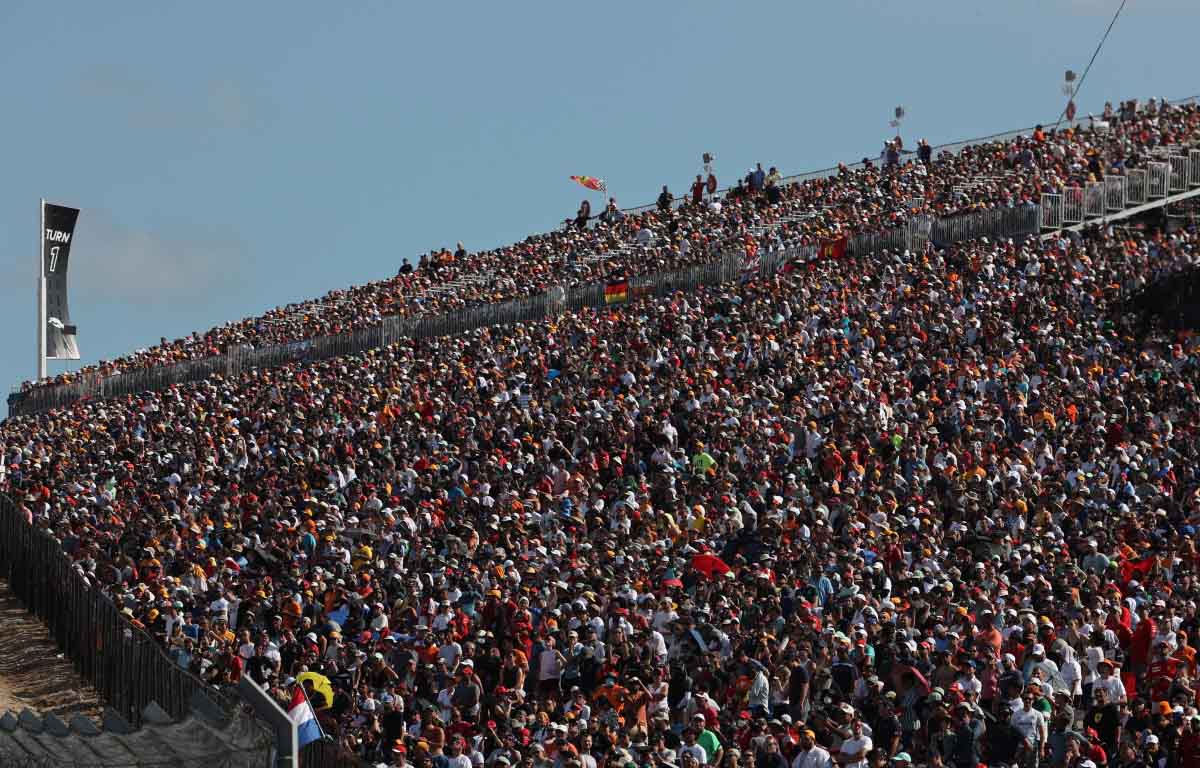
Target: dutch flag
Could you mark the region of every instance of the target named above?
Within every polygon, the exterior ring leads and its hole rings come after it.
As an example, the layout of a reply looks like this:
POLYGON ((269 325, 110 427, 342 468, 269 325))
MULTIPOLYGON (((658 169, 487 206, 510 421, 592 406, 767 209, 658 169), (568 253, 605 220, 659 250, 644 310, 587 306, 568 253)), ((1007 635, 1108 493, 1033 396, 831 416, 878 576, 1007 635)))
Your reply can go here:
POLYGON ((323 737, 322 730, 318 722, 314 711, 300 684, 294 686, 288 717, 297 726, 298 746, 302 748, 309 743, 319 740, 323 737))

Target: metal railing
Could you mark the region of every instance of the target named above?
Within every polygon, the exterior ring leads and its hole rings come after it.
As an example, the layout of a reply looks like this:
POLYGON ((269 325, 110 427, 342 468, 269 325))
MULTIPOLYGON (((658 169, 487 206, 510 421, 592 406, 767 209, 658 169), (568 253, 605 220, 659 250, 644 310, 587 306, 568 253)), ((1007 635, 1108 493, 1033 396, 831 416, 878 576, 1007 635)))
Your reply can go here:
POLYGON ((1126 174, 1126 199, 1129 206, 1141 205, 1147 203, 1147 172, 1143 169, 1129 169, 1126 174))
POLYGON ((1041 194, 1040 201, 1042 230, 1053 230, 1076 225, 1147 204, 1200 186, 1200 150, 1178 145, 1170 145, 1154 149, 1154 156, 1162 159, 1148 162, 1144 169, 1129 169, 1123 175, 1106 174, 1101 182, 1087 182, 1083 187, 1072 186, 1041 194))
POLYGON ((1105 185, 1100 182, 1086 182, 1084 188, 1084 209, 1085 217, 1090 219, 1100 217, 1105 214, 1105 185))
POLYGON ((1149 199, 1157 199, 1166 197, 1168 193, 1170 167, 1168 163, 1162 162, 1147 162, 1147 194, 1149 199))
POLYGON ((1061 194, 1061 224, 1079 224, 1084 220, 1084 191, 1082 187, 1066 187, 1061 194))
MULTIPOLYGON (((536 322, 563 312, 605 306, 603 281, 565 290, 560 286, 538 295, 436 315, 386 318, 380 325, 351 332, 259 348, 240 347, 217 356, 103 376, 93 372, 82 373, 74 382, 39 387, 9 395, 9 415, 22 416, 37 414, 88 399, 110 399, 204 380, 218 375, 229 379, 254 368, 329 359, 384 347, 404 339, 424 339, 464 333, 481 328, 536 322)), ((982 237, 1016 237, 1038 232, 1038 205, 980 210, 935 220, 927 216, 915 216, 897 228, 855 235, 847 240, 847 252, 856 257, 887 250, 923 249, 928 241, 938 245, 982 237)), ((675 291, 694 291, 701 287, 740 280, 745 274, 743 253, 737 248, 705 264, 628 278, 633 295, 663 296, 675 291)), ((819 249, 815 244, 801 244, 782 250, 768 247, 758 271, 770 277, 789 260, 814 258, 819 249)))
POLYGON ((1001 208, 982 210, 934 220, 931 226, 930 241, 936 246, 943 246, 954 243, 986 237, 1019 237, 1036 233, 1043 215, 1038 205, 1031 204, 1010 208, 1001 208))
POLYGON ((252 717, 243 711, 237 694, 215 689, 179 666, 164 653, 160 645, 146 632, 133 626, 107 596, 87 582, 63 550, 61 543, 48 532, 27 521, 18 506, 6 496, 0 495, 0 566, 12 590, 29 612, 42 619, 55 641, 83 679, 93 685, 104 702, 135 727, 141 724, 142 710, 153 701, 178 721, 187 716, 193 694, 200 693, 226 714, 252 717))
POLYGON ((1189 187, 1189 157, 1182 155, 1172 155, 1168 157, 1169 168, 1169 192, 1179 192, 1186 191, 1189 187))
POLYGON ((1124 210, 1126 206, 1126 177, 1117 175, 1106 175, 1104 179, 1107 211, 1112 212, 1124 210))

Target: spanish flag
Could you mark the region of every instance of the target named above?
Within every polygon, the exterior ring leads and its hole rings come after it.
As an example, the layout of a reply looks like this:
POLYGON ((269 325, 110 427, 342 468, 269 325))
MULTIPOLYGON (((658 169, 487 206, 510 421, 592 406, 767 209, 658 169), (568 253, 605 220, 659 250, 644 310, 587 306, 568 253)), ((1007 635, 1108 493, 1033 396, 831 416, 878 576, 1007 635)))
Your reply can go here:
POLYGON ((588 176, 580 176, 572 175, 569 178, 584 187, 590 190, 604 192, 607 190, 605 182, 599 178, 588 176))
POLYGON ((847 249, 847 238, 844 236, 839 238, 825 240, 821 241, 820 254, 823 259, 840 259, 845 257, 847 249))
POLYGON ((606 304, 624 303, 628 298, 629 292, 628 280, 621 280, 619 281, 610 282, 606 285, 604 297, 606 304))

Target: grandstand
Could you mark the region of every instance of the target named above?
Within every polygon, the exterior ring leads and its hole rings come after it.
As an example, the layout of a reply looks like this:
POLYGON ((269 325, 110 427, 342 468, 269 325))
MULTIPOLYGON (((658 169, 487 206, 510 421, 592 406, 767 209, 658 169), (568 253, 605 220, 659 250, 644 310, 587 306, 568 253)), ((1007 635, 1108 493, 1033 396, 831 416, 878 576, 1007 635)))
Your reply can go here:
MULTIPOLYGON (((732 252, 736 259, 747 245, 770 251, 796 250, 843 237, 864 240, 863 248, 895 245, 899 227, 907 229, 906 244, 924 246, 913 234, 941 224, 942 238, 981 235, 968 212, 1039 208, 1042 227, 1051 231, 1160 206, 1167 198, 1189 198, 1200 183, 1200 150, 1193 147, 1198 110, 1192 98, 1172 104, 1152 102, 1118 121, 1110 107, 1098 119, 1048 134, 1040 127, 943 147, 932 162, 911 161, 901 167, 866 162, 779 181, 759 197, 729 193, 722 201, 674 210, 670 216, 644 208, 599 222, 594 228, 565 226, 562 231, 532 237, 514 246, 472 255, 461 246, 422 257, 417 271, 404 268, 394 279, 330 293, 322 299, 291 306, 34 385, 28 382, 10 400, 10 413, 30 412, 81 397, 128 393, 152 386, 179 383, 313 352, 302 341, 319 338, 339 354, 421 333, 453 332, 498 322, 501 313, 511 322, 542 317, 560 304, 550 298, 575 289, 576 304, 587 303, 585 280, 617 275, 627 278, 708 263, 732 252), (347 345, 347 335, 366 328, 378 331, 374 338, 347 345), (474 308, 475 322, 463 324, 468 308, 474 308), (57 387, 30 398, 30 389, 57 387), (516 298, 498 313, 497 301, 516 298)), ((1027 234, 1024 220, 991 231, 1002 236, 1027 234)))
MULTIPOLYGON (((249 677, 287 705, 302 673, 323 676, 311 692, 330 750, 360 761, 544 766, 728 764, 733 752, 768 768, 864 763, 854 744, 884 749, 873 761, 929 763, 956 744, 991 765, 1028 759, 1019 737, 1033 707, 1053 715, 1046 733, 1066 742, 1076 714, 1110 716, 1094 693, 1153 702, 1196 729, 1194 601, 1195 534, 1199 520, 1200 340, 1192 333, 1140 327, 1121 309, 1134 288, 1196 268, 1200 236, 1192 227, 1169 231, 1143 210, 1200 189, 1200 107, 1154 102, 1115 110, 1088 125, 1020 132, 892 165, 872 162, 661 211, 645 210, 537 236, 488 253, 436 252, 411 271, 207 332, 20 392, 0 430, 0 490, 12 501, 4 519, 63 557, 59 584, 75 578, 205 687, 224 692, 249 677), (1107 224, 1133 210, 1128 229, 1107 224)), ((1132 745, 1136 759, 1154 760, 1154 739, 1197 737, 1149 720, 1132 745)), ((1126 745, 1101 727, 1078 748, 1115 754, 1126 745)), ((55 583, 30 577, 48 612, 55 583)), ((79 627, 60 634, 77 647, 79 627)))

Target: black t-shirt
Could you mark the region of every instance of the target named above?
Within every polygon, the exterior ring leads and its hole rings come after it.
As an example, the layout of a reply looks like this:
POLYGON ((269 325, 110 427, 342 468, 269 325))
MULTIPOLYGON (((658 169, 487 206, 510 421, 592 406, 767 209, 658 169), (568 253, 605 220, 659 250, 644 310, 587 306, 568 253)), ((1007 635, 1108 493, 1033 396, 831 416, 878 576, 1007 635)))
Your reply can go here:
POLYGON ((271 660, 264 656, 256 655, 250 658, 246 665, 246 672, 252 679, 260 684, 264 683, 266 679, 265 672, 272 667, 271 660))
POLYGON ((1111 754, 1116 746, 1116 739, 1118 730, 1121 724, 1121 719, 1116 705, 1109 703, 1101 707, 1094 707, 1087 715, 1088 726, 1095 729, 1106 750, 1111 754))
POLYGON ((988 730, 988 765, 1001 764, 1010 764, 1014 762, 1019 748, 1023 742, 1023 738, 1018 731, 1006 722, 998 721, 988 730))
POLYGON ((840 661, 833 664, 831 671, 832 678, 834 683, 843 695, 849 695, 853 693, 854 689, 854 684, 857 677, 857 671, 853 664, 844 661, 840 661))
POLYGON ((800 699, 804 689, 808 685, 810 678, 808 671, 804 665, 799 665, 793 668, 789 680, 788 691, 790 703, 794 705, 801 703, 800 699))
POLYGON ((1128 717, 1125 724, 1126 732, 1130 734, 1139 733, 1152 726, 1152 721, 1147 712, 1140 716, 1132 714, 1128 717))
POLYGON ((973 768, 980 763, 980 752, 978 740, 974 731, 970 725, 962 724, 953 729, 953 733, 950 743, 950 754, 946 756, 952 764, 961 768, 973 768))
POLYGON ((384 733, 385 743, 390 744, 403 737, 406 729, 404 713, 396 710, 389 710, 383 716, 380 722, 384 733))
POLYGON ((886 750, 890 750, 893 738, 901 732, 901 723, 898 717, 893 714, 881 716, 878 721, 873 727, 872 740, 876 747, 881 748, 886 750))

